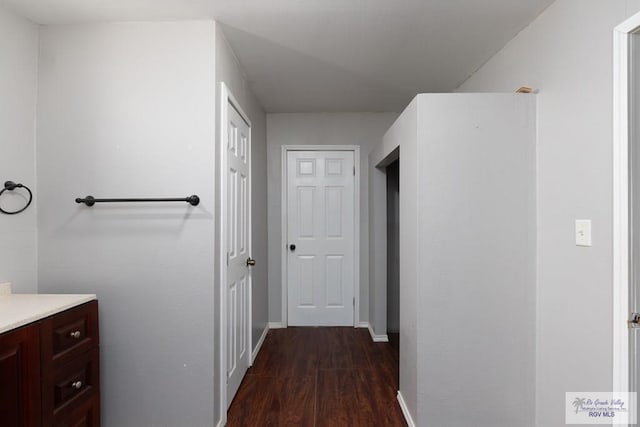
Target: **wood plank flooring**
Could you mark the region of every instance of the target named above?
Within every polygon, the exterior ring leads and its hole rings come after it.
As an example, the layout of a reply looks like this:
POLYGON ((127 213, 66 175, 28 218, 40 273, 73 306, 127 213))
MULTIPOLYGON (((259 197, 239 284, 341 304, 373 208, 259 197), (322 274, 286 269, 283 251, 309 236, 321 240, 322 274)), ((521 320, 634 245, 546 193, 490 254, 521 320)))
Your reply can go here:
POLYGON ((388 426, 407 426, 396 398, 398 387, 398 351, 386 343, 373 343, 367 329, 341 328, 291 328, 271 330, 268 334, 253 367, 249 369, 228 412, 227 426, 353 426, 357 427, 388 426))

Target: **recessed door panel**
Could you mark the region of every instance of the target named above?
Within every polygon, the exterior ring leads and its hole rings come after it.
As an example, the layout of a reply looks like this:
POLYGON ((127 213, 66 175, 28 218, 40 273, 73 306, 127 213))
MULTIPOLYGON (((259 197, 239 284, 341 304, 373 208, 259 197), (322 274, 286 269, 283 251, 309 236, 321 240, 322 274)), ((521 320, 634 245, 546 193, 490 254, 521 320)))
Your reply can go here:
POLYGON ((228 226, 227 233, 228 243, 227 247, 230 260, 232 260, 237 257, 237 235, 238 229, 237 225, 238 221, 237 209, 238 199, 238 174, 235 169, 231 168, 228 175, 228 226))
POLYGON ((343 217, 345 213, 344 211, 343 204, 344 191, 343 187, 325 187, 325 208, 326 230, 326 238, 341 238, 343 234, 342 230, 343 226, 343 217))
MULTIPOLYGON (((227 295, 228 299, 228 308, 227 312, 228 316, 227 324, 228 330, 228 334, 230 337, 234 337, 237 329, 237 323, 238 319, 237 312, 237 283, 233 282, 229 287, 227 295)), ((235 339, 231 339, 228 343, 227 348, 228 356, 227 371, 229 377, 231 377, 235 371, 237 363, 236 350, 237 343, 235 339)))
POLYGON ((299 285, 297 293, 297 307, 315 308, 315 302, 314 294, 315 284, 315 279, 314 275, 315 267, 315 256, 311 255, 306 255, 302 256, 298 256, 297 259, 296 265, 298 272, 297 277, 299 285))
POLYGON ((343 159, 326 159, 326 166, 325 170, 327 176, 343 176, 343 159))
POLYGON ((247 304, 247 277, 244 275, 239 283, 238 296, 238 307, 239 313, 238 317, 239 327, 239 338, 238 342, 239 348, 239 358, 242 359, 245 354, 246 349, 247 328, 247 304))
POLYGON ((326 258, 325 288, 327 292, 327 307, 344 307, 343 289, 344 285, 343 280, 344 276, 343 257, 342 255, 328 255, 326 258))
POLYGON ((243 256, 247 254, 247 214, 248 216, 247 207, 247 192, 248 180, 246 175, 240 173, 239 178, 239 186, 238 199, 239 211, 237 216, 240 223, 238 227, 238 253, 243 256))
POLYGON ((309 239, 314 237, 314 230, 315 216, 314 212, 316 187, 297 187, 297 219, 298 225, 297 229, 298 231, 297 238, 305 238, 309 239))
POLYGON ((304 159, 297 159, 297 175, 300 177, 311 177, 315 176, 315 171, 316 159, 308 159, 302 158, 304 159))

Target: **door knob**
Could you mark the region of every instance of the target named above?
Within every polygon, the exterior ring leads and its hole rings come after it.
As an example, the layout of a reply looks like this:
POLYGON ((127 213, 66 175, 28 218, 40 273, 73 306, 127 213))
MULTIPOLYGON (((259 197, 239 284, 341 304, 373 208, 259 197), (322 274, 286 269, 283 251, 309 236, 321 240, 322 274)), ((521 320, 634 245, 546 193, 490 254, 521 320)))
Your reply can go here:
POLYGON ((289 248, 291 251, 295 251, 296 250, 296 246, 295 244, 291 244, 289 247, 289 248))
POLYGON ((256 261, 253 259, 249 257, 248 259, 247 257, 246 264, 248 266, 254 266, 256 265, 256 261))

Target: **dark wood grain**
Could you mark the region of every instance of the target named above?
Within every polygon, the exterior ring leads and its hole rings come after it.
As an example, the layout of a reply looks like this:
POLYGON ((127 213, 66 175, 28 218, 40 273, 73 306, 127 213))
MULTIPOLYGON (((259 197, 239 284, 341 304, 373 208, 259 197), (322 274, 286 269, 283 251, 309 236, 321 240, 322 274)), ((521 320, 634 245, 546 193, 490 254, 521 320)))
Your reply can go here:
POLYGON ((372 368, 372 363, 376 360, 371 361, 372 350, 376 350, 377 345, 371 341, 368 331, 363 329, 343 328, 318 328, 319 356, 319 369, 326 369, 365 368, 372 368))
POLYGON ((398 387, 398 353, 388 343, 373 343, 367 330, 361 329, 332 327, 328 328, 289 328, 270 331, 254 364, 249 370, 228 411, 227 426, 406 426, 396 398, 398 387))
POLYGON ((32 324, 0 335, 0 425, 8 427, 23 427, 40 426, 41 420, 40 401, 41 397, 40 386, 40 351, 39 330, 37 324, 32 324))
POLYGON ((249 375, 245 379, 234 400, 228 414, 227 426, 310 426, 314 425, 315 395, 315 385, 316 378, 312 376, 288 377, 270 377, 255 375, 249 375))
POLYGON ((331 369, 329 370, 319 370, 317 389, 317 401, 316 426, 351 426, 355 427, 384 426, 405 426, 401 411, 396 400, 396 387, 386 382, 386 375, 381 375, 374 369, 331 369))
POLYGON ((278 329, 270 331, 254 364, 248 373, 250 375, 259 375, 276 377, 296 377, 308 375, 314 376, 318 366, 318 328, 288 328, 286 329, 278 329))

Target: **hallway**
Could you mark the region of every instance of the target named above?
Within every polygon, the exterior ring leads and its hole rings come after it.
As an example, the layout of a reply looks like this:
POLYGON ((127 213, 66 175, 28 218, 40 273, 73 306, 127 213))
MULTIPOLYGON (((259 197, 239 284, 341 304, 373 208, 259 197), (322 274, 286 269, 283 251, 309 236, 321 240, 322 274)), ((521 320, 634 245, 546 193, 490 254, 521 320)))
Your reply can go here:
POLYGON ((396 398, 398 383, 398 354, 388 343, 373 343, 367 329, 341 328, 291 328, 270 330, 252 368, 248 371, 228 412, 227 426, 406 426, 396 398))

